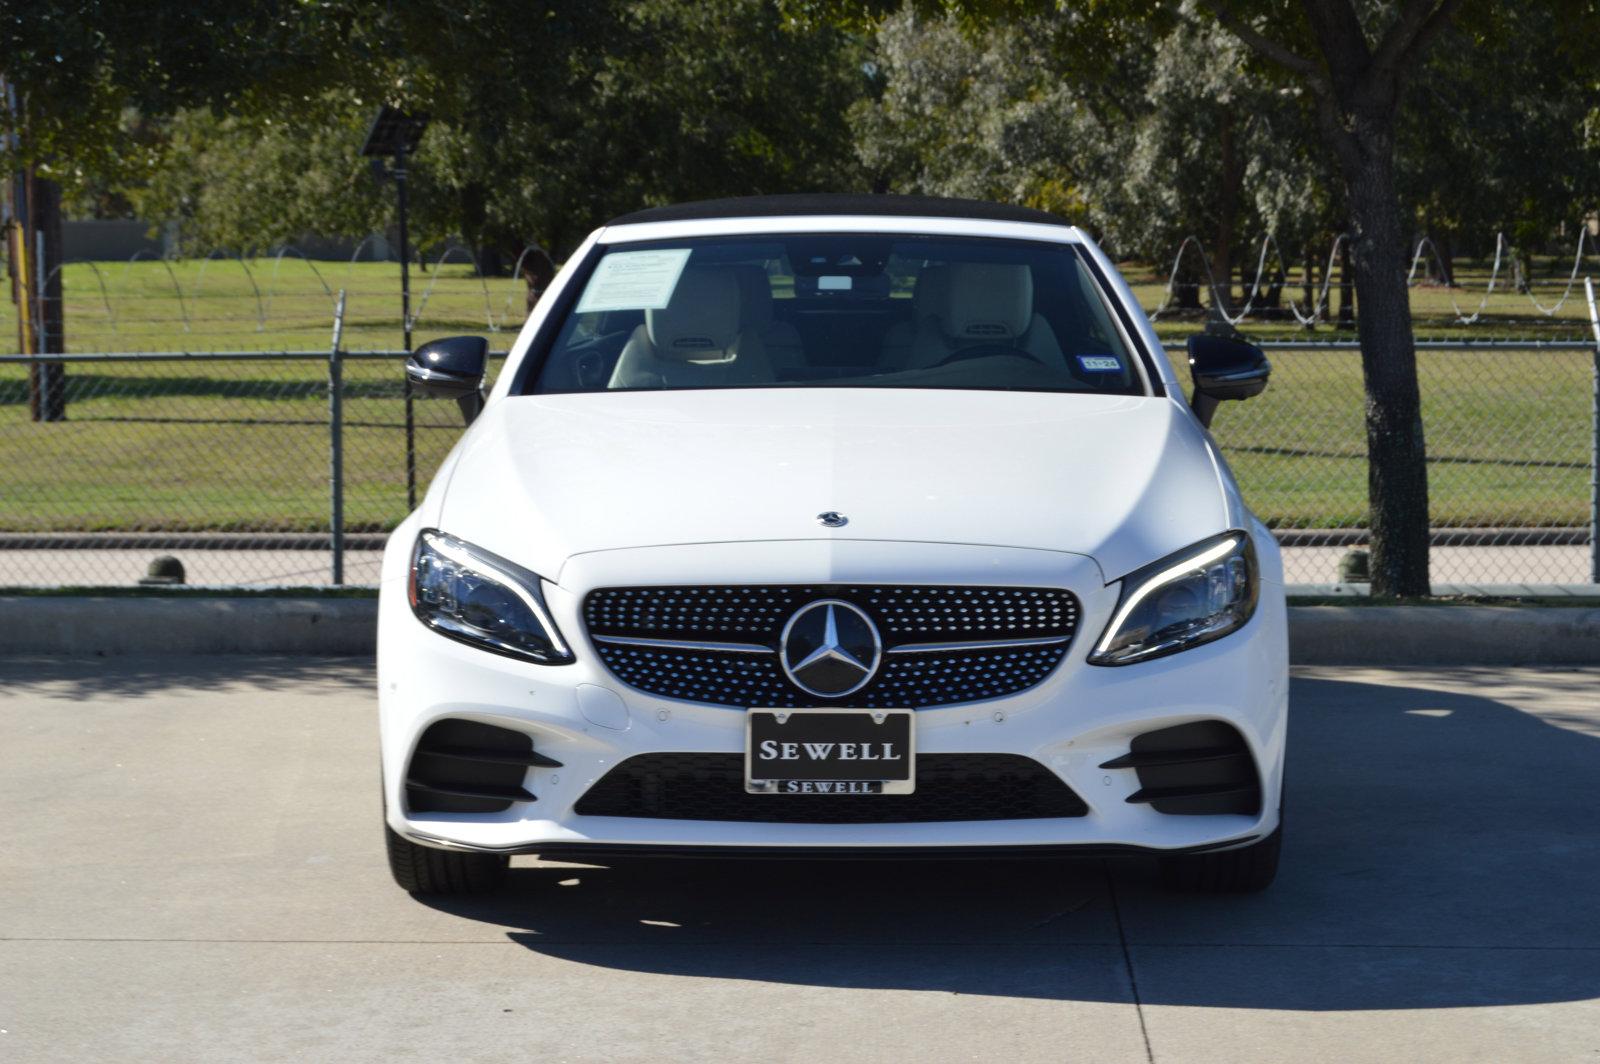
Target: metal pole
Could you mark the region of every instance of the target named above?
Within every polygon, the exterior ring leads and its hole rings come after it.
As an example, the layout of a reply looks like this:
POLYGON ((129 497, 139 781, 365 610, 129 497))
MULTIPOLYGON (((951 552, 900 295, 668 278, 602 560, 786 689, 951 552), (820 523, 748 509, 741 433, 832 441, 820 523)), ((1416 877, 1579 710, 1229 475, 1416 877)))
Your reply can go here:
POLYGON ((341 288, 337 297, 328 370, 329 378, 330 470, 330 527, 332 564, 331 583, 336 586, 344 585, 343 443, 342 378, 341 340, 347 293, 341 288))
MULTIPOLYGON (((12 257, 11 267, 15 285, 14 292, 18 312, 18 333, 19 353, 29 355, 35 354, 33 340, 32 286, 30 282, 31 256, 27 238, 27 230, 24 221, 26 208, 20 178, 14 184, 15 217, 10 229, 12 257)), ((30 401, 32 396, 34 367, 30 367, 30 401)))
MULTIPOLYGON (((407 181, 408 177, 406 149, 402 138, 395 151, 394 177, 396 182, 399 248, 401 268, 401 283, 403 346, 408 355, 412 349, 412 324, 409 311, 409 255, 407 181)), ((408 378, 404 387, 404 410, 406 495, 408 512, 416 508, 416 456, 413 394, 408 378)))
MULTIPOLYGON (((8 209, 6 233, 13 286, 12 294, 18 309, 18 347, 21 354, 33 354, 33 287, 30 280, 30 263, 32 251, 29 245, 28 227, 31 216, 24 167, 20 167, 15 173, 6 175, 8 209)), ((7 78, 0 78, 0 87, 3 91, 4 103, 12 130, 7 144, 14 156, 20 153, 20 142, 18 114, 19 109, 14 85, 7 78)), ((32 398, 34 368, 30 366, 30 402, 32 398)))
POLYGON ((1585 277, 1585 289, 1591 325, 1595 340, 1592 386, 1591 425, 1592 430, 1591 449, 1590 552, 1590 583, 1600 584, 1600 312, 1597 308, 1593 279, 1585 277))

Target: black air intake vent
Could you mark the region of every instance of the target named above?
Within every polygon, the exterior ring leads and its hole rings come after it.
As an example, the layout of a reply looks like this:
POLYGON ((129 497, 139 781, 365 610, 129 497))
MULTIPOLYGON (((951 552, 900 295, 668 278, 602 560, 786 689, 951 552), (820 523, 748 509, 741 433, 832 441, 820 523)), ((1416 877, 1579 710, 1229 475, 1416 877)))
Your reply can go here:
POLYGON ((744 755, 729 753, 656 753, 631 756, 612 769, 580 799, 574 810, 581 815, 734 822, 851 824, 974 821, 1085 816, 1087 806, 1059 777, 1038 762, 1024 756, 1000 754, 925 754, 916 759, 916 791, 908 795, 751 795, 744 790, 744 755))
POLYGON ((1145 733, 1132 739, 1129 753, 1101 765, 1108 769, 1135 769, 1141 788, 1126 800, 1131 803, 1148 803, 1157 812, 1176 815, 1258 814, 1261 807, 1261 790, 1255 763, 1239 731, 1222 721, 1201 721, 1145 733))
POLYGON ((534 750, 531 737, 518 731, 468 720, 446 719, 431 725, 422 735, 406 777, 407 804, 411 812, 498 812, 509 808, 513 802, 535 801, 535 796, 524 788, 523 781, 529 767, 560 767, 560 763, 534 750))

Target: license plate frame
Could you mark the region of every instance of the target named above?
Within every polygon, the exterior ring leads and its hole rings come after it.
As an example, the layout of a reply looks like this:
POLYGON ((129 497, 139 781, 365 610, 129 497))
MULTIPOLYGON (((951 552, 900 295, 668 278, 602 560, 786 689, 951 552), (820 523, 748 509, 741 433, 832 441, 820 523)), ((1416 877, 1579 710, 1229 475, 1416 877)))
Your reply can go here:
POLYGON ((755 707, 746 711, 744 782, 747 793, 783 795, 878 795, 915 793, 916 783, 916 731, 914 711, 907 709, 824 708, 791 710, 755 707), (757 758, 758 743, 765 741, 797 744, 796 758, 757 758), (872 756, 840 756, 840 747, 866 747, 853 752, 872 756), (826 757, 815 757, 815 746, 830 744, 826 757))

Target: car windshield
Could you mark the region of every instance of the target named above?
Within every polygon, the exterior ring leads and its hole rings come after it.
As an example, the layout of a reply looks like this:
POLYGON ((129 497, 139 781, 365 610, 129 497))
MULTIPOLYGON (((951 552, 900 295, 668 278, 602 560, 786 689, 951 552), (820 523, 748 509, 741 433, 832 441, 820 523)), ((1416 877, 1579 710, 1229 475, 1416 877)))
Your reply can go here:
POLYGON ((566 305, 565 318, 524 391, 537 393, 751 387, 855 387, 987 389, 1145 394, 1137 363, 1078 247, 1069 244, 861 233, 723 237, 621 244, 601 248, 566 305))

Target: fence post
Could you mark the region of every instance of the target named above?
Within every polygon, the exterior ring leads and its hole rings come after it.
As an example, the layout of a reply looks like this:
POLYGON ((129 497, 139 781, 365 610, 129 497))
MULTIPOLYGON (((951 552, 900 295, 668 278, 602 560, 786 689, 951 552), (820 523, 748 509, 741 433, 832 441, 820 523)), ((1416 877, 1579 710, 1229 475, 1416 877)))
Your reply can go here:
POLYGON ((344 585, 343 453, 342 366, 341 342, 346 299, 345 290, 341 289, 336 299, 332 341, 328 365, 330 445, 330 524, 332 569, 331 581, 334 586, 344 585))
POLYGON ((1591 490, 1590 513, 1590 583, 1600 584, 1600 311, 1597 307, 1593 279, 1585 277, 1585 288, 1588 307, 1595 344, 1592 354, 1593 360, 1591 420, 1591 490))

